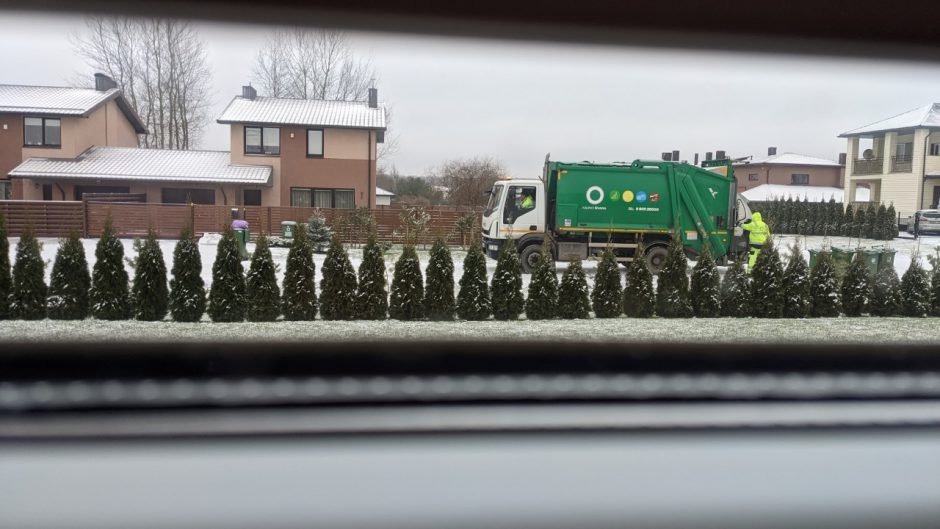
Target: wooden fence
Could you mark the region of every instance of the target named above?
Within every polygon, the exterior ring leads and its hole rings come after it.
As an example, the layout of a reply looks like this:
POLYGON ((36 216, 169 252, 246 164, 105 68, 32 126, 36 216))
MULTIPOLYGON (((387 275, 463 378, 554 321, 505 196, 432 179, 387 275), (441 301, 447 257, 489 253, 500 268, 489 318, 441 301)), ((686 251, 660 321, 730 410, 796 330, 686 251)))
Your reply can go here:
MULTIPOLYGON (((74 230, 85 237, 100 237, 109 213, 116 231, 120 237, 143 237, 152 226, 160 238, 177 238, 183 229, 191 226, 197 236, 210 232, 220 232, 232 222, 232 209, 237 208, 241 217, 248 222, 251 234, 255 237, 261 233, 281 235, 283 221, 292 221, 304 225, 317 209, 288 207, 203 205, 52 201, 0 201, 0 210, 6 217, 9 234, 17 237, 30 225, 39 237, 62 237, 74 230)), ((460 218, 470 215, 473 219, 472 228, 464 235, 469 236, 480 232, 480 209, 440 206, 421 208, 430 218, 427 229, 417 242, 428 243, 440 236, 454 243, 465 243, 457 226, 460 218)), ((406 233, 400 217, 407 207, 393 206, 371 210, 379 240, 391 242, 402 242, 406 233)), ((346 242, 361 242, 368 235, 360 223, 355 222, 356 210, 342 209, 320 209, 327 223, 346 242)))

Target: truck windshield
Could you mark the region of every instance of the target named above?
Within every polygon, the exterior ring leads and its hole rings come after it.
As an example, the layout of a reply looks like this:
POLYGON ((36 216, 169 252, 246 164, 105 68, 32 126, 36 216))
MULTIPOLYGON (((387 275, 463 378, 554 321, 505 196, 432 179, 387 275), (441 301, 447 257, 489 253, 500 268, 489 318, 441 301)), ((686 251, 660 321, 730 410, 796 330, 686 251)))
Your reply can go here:
POLYGON ((488 202, 484 211, 484 216, 490 216, 497 207, 500 201, 503 190, 506 186, 495 184, 490 192, 490 197, 488 202))

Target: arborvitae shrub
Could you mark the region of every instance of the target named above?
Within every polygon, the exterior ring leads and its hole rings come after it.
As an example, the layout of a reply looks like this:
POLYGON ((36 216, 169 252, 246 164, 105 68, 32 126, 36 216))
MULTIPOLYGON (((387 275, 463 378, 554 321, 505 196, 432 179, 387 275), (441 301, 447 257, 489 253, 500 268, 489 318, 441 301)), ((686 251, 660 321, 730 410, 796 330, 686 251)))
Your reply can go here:
POLYGON ((49 318, 60 320, 80 320, 86 318, 89 312, 89 292, 91 285, 91 280, 85 253, 81 240, 76 232, 72 232, 67 238, 62 241, 57 251, 52 270, 47 305, 49 318))
POLYGON ((597 267, 594 279, 594 287, 591 298, 594 313, 596 318, 610 318, 619 317, 623 311, 623 293, 619 265, 611 248, 606 248, 597 267))
POLYGON ((456 308, 454 292, 454 266, 450 250, 442 239, 437 239, 431 248, 429 261, 426 273, 426 283, 424 303, 427 317, 433 321, 453 321, 456 308))
POLYGON ((867 313, 869 301, 871 294, 871 275, 862 253, 857 252, 843 280, 841 289, 842 309, 846 316, 856 317, 867 313))
POLYGON ((892 203, 888 206, 885 217, 884 235, 886 240, 892 240, 898 236, 898 222, 897 213, 892 203))
POLYGON ((894 267, 890 265, 880 266, 873 283, 871 298, 869 304, 869 311, 872 316, 895 316, 900 313, 902 300, 901 295, 900 282, 894 267))
POLYGON ((533 320, 552 319, 558 315, 558 283, 554 259, 546 244, 542 249, 537 265, 533 271, 529 285, 527 298, 525 304, 525 311, 528 319, 533 320))
POLYGON ((866 212, 866 218, 867 226, 865 226, 865 233, 867 238, 876 238, 878 229, 877 218, 877 212, 878 208, 874 202, 869 202, 866 212))
POLYGON ((12 286, 10 296, 10 305, 11 319, 38 320, 46 317, 46 303, 47 287, 44 281, 44 263, 41 256, 41 248, 31 229, 28 228, 21 237, 16 247, 16 255, 12 272, 12 286))
POLYGON ((494 318, 498 320, 516 320, 524 309, 524 297, 522 293, 522 276, 520 260, 516 247, 512 239, 507 239, 504 244, 499 255, 496 268, 492 279, 491 298, 494 318))
POLYGON ((643 246, 640 242, 635 251, 633 259, 627 270, 623 296, 623 308, 626 316, 636 318, 648 318, 653 316, 655 307, 655 292, 653 286, 652 276, 646 263, 643 246))
POLYGON ((138 254, 134 262, 135 274, 132 289, 132 298, 134 317, 139 320, 148 321, 158 321, 164 319, 167 313, 169 304, 169 293, 166 267, 162 251, 156 237, 155 231, 151 229, 148 233, 148 237, 143 241, 135 241, 135 248, 138 254))
POLYGON ((690 297, 694 315, 701 318, 711 318, 720 316, 720 278, 717 267, 711 255, 708 245, 705 246, 692 272, 690 286, 691 290, 690 297))
POLYGON ((925 317, 930 311, 930 282, 927 273, 921 266, 916 255, 912 259, 907 271, 902 275, 901 282, 902 314, 911 317, 925 317))
POLYGON ((687 273, 688 264, 680 238, 677 233, 673 238, 658 278, 656 293, 656 314, 662 317, 672 318, 691 317, 692 313, 689 290, 689 281, 687 273))
POLYGON ((570 262, 562 277, 558 291, 558 317, 565 319, 583 319, 590 317, 591 305, 588 294, 588 287, 581 260, 576 258, 570 262))
POLYGON ((751 275, 751 294, 752 312, 755 317, 762 318, 780 318, 783 313, 783 286, 782 281, 783 269, 777 249, 773 241, 769 239, 757 257, 751 275))
POLYGON ((395 264, 390 297, 389 314, 391 318, 402 320, 418 320, 424 318, 424 290, 423 279, 417 254, 414 246, 406 246, 395 264))
POLYGON ((797 244, 792 247, 787 265, 782 275, 783 317, 788 318, 805 318, 809 313, 810 306, 809 283, 809 267, 803 255, 801 247, 797 244))
POLYGON ((186 228, 182 233, 174 249, 170 283, 169 306, 171 316, 173 320, 181 322, 195 322, 200 320, 205 312, 207 303, 205 284, 201 276, 202 268, 202 262, 198 244, 190 229, 186 228))
POLYGON ((877 208, 872 230, 872 238, 879 240, 884 240, 887 238, 886 227, 887 210, 882 202, 877 208))
POLYGON ((232 228, 226 228, 218 244, 216 257, 212 269, 212 282, 210 288, 208 311, 210 318, 216 322, 237 322, 244 321, 247 307, 245 279, 237 242, 232 228))
POLYGON ((865 208, 860 207, 855 211, 853 225, 852 236, 861 238, 865 238, 868 224, 866 210, 865 208))
POLYGON ((357 280, 355 271, 350 261, 346 250, 337 237, 333 237, 326 255, 322 268, 319 300, 321 317, 325 320, 353 320, 356 315, 356 300, 357 280))
POLYGON ((840 235, 845 236, 853 236, 854 218, 854 214, 853 210, 851 206, 846 206, 844 210, 843 215, 842 222, 840 228, 840 235))
POLYGON ((721 296, 720 301, 721 315, 727 317, 745 317, 750 315, 750 289, 749 278, 744 266, 744 259, 736 259, 734 263, 728 269, 721 283, 721 296))
POLYGON ((473 244, 469 250, 463 262, 463 274, 459 281, 459 290, 457 298, 457 313, 459 317, 468 320, 483 320, 489 317, 492 309, 486 272, 486 261, 480 244, 473 244))
POLYGON ((9 243, 4 214, 0 213, 0 320, 7 319, 10 315, 9 301, 12 285, 11 270, 9 256, 9 243))
POLYGON ((246 278, 246 291, 248 303, 247 314, 247 320, 255 322, 268 322, 277 320, 281 312, 281 293, 276 278, 276 266, 269 248, 267 238, 262 234, 256 241, 246 278))
POLYGON ((810 273, 810 295, 811 303, 810 314, 814 317, 837 317, 840 313, 841 305, 839 297, 839 284, 830 252, 822 252, 817 256, 817 260, 810 273))
POLYGON ((383 249, 374 236, 370 236, 363 250, 363 258, 358 271, 357 300, 356 298, 358 319, 369 320, 382 320, 387 317, 388 307, 388 298, 386 269, 383 249))
POLYGON ((306 225, 306 233, 308 241, 313 251, 319 252, 329 244, 333 237, 332 229, 327 226, 325 218, 318 208, 309 218, 306 225))
POLYGON ((282 292, 282 309, 286 320, 293 321, 306 321, 315 320, 318 308, 318 302, 315 285, 315 264, 313 260, 313 249, 310 244, 306 231, 298 230, 291 244, 286 261, 282 292))
POLYGON ((96 259, 92 274, 92 287, 90 292, 91 310, 93 317, 102 320, 120 320, 129 319, 131 315, 131 307, 129 289, 129 278, 124 265, 124 250, 121 241, 117 238, 112 226, 110 214, 106 220, 103 233, 96 246, 95 255, 96 259))

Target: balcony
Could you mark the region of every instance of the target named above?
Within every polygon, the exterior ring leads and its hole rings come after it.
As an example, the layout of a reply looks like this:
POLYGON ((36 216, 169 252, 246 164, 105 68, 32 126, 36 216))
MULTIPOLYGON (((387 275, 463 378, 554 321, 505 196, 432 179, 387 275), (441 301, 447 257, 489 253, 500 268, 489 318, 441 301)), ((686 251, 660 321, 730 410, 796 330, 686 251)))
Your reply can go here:
POLYGON ((870 159, 862 159, 854 161, 853 170, 852 175, 864 175, 883 174, 884 160, 883 158, 872 158, 870 159))
POLYGON ((912 172, 912 163, 913 155, 899 155, 891 157, 891 173, 908 173, 912 172))

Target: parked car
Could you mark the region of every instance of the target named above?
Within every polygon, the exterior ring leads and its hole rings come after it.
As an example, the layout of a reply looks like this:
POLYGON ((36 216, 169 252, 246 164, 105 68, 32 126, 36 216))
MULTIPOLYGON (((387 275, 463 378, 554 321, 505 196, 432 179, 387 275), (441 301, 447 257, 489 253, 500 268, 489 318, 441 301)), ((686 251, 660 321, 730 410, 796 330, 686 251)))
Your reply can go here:
POLYGON ((940 209, 926 209, 917 211, 908 221, 907 230, 908 233, 914 233, 915 226, 920 234, 931 233, 940 233, 940 209))

